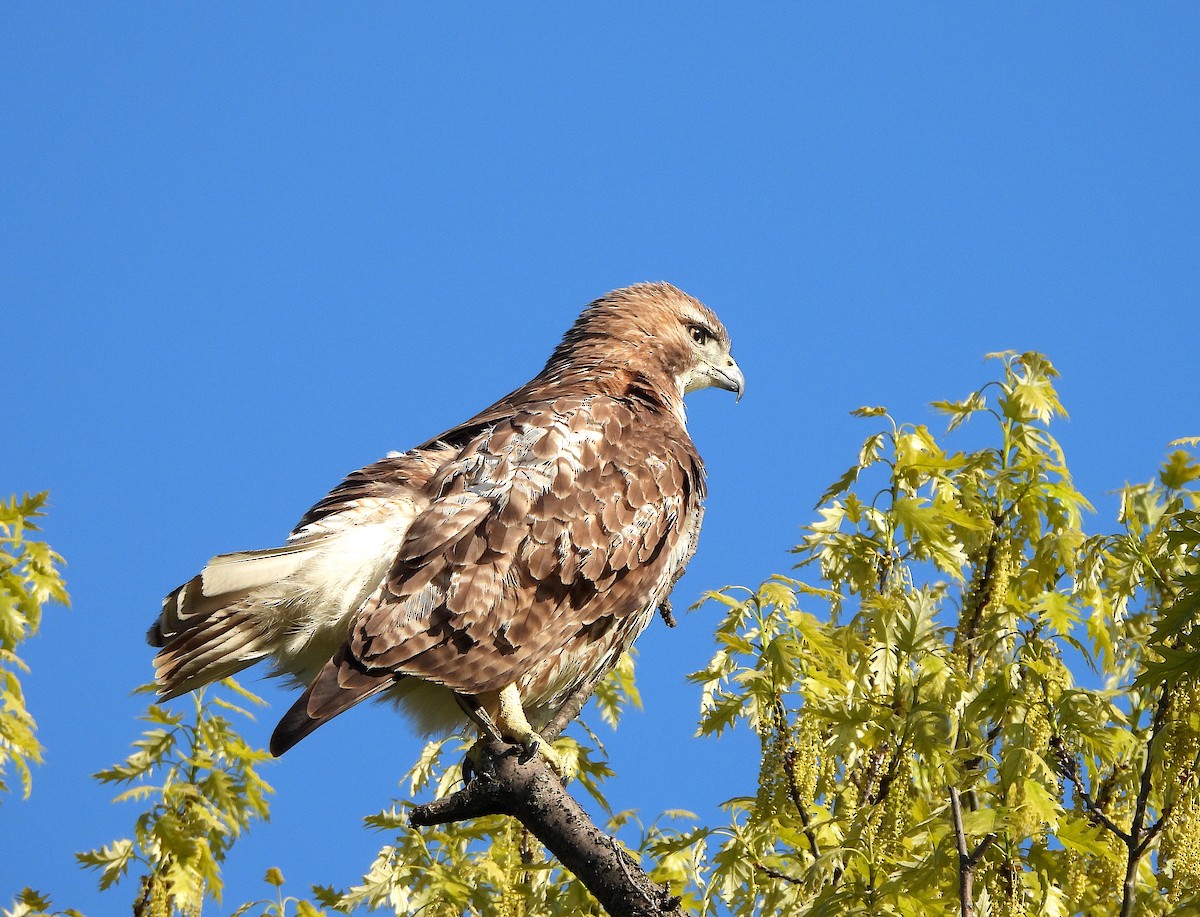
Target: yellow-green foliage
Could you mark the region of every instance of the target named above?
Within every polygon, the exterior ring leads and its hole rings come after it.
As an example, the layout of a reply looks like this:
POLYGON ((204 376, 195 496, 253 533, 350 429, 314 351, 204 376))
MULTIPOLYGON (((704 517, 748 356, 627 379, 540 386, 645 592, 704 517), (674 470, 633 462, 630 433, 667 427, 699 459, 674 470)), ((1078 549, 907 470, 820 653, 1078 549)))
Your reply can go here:
MULTIPOLYGON (((95 775, 100 782, 129 786, 113 800, 151 804, 136 818, 132 837, 123 838, 77 856, 82 866, 99 871, 101 889, 117 884, 135 866, 144 871, 137 897, 142 912, 153 917, 199 914, 206 898, 221 899, 220 865, 234 842, 254 820, 267 818, 270 787, 258 772, 258 766, 270 757, 267 751, 252 749, 234 729, 225 712, 251 718, 249 711, 228 701, 212 688, 195 692, 192 714, 173 713, 153 703, 142 718, 150 725, 125 761, 95 775)), ((264 703, 228 678, 221 685, 252 704, 264 703)))
MULTIPOLYGON (((262 880, 272 888, 275 897, 245 904, 232 913, 231 917, 296 917, 325 917, 330 913, 325 908, 310 900, 284 895, 283 888, 285 881, 283 874, 277 867, 270 867, 262 880)), ((314 895, 319 900, 337 896, 325 889, 314 888, 314 895)))
POLYGON ((59 569, 63 562, 61 557, 43 542, 30 538, 29 533, 39 531, 33 520, 43 515, 47 493, 0 501, 0 793, 9 790, 5 780, 10 766, 17 771, 25 797, 29 795, 32 785, 30 765, 41 762, 42 747, 36 737, 36 723, 26 706, 19 676, 27 668, 17 652, 21 644, 38 632, 44 604, 52 600, 66 605, 69 600, 59 569))
POLYGON ((998 836, 975 872, 975 912, 982 915, 1112 913, 1121 900, 1129 847, 1084 806, 1064 768, 1074 767, 1081 788, 1121 831, 1130 832, 1149 754, 1149 780, 1142 829, 1165 819, 1157 879, 1147 855, 1137 861, 1138 914, 1171 914, 1200 877, 1195 703, 1189 697, 1200 669, 1200 638, 1190 628, 1196 613, 1200 462, 1187 450, 1174 450, 1155 482, 1125 489, 1118 535, 1090 537, 1082 529, 1089 502, 1075 489, 1049 423, 1062 414, 1049 361, 1037 354, 999 354, 1003 376, 961 401, 934 404, 950 417, 950 432, 972 418, 987 420, 986 446, 952 452, 923 425, 898 424, 881 408, 859 409, 858 416, 884 420, 884 429, 867 438, 854 465, 825 493, 798 549, 800 577, 775 576, 755 590, 726 589, 708 596, 726 608, 711 663, 693 677, 702 689, 700 734, 714 736, 741 722, 758 731, 764 752, 757 793, 730 800, 731 825, 700 833, 716 850, 694 877, 706 913, 801 915, 957 913, 959 865, 949 812, 948 787, 959 788, 967 805, 963 824, 973 847, 986 833, 998 836), (1171 713, 1155 742, 1153 715, 1165 690, 1171 713), (1088 662, 1100 675, 1077 681, 1088 662))
POLYGON ((72 909, 55 909, 50 898, 32 889, 26 888, 20 892, 10 909, 2 910, 3 917, 84 917, 79 911, 72 909))

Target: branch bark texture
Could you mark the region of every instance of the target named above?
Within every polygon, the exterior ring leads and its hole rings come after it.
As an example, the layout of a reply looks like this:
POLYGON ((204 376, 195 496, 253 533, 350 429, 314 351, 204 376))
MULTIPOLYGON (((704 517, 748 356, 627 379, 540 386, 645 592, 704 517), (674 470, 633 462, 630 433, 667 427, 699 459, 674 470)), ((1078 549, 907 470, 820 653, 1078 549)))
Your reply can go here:
POLYGON ((679 899, 652 881, 639 864, 622 849, 617 841, 599 829, 538 754, 523 760, 522 749, 500 742, 490 741, 480 746, 481 759, 476 776, 461 791, 413 809, 409 822, 416 827, 443 824, 489 815, 504 814, 518 819, 568 869, 579 878, 612 917, 667 917, 680 914, 679 899))

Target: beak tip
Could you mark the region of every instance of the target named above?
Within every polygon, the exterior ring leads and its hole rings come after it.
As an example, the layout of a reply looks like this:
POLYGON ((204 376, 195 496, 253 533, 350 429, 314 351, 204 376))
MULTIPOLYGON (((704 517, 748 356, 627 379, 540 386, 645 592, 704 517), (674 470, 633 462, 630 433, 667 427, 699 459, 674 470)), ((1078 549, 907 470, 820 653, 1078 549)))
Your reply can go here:
POLYGON ((736 397, 735 402, 741 400, 745 389, 745 379, 741 369, 729 358, 725 365, 720 367, 711 364, 706 372, 707 380, 704 384, 711 385, 735 393, 736 397))

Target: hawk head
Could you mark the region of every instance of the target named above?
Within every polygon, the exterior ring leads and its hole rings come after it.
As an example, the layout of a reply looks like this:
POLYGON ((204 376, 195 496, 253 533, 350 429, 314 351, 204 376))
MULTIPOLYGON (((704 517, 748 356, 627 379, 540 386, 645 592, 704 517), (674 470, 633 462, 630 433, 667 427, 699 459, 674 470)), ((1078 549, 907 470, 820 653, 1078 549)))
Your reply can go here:
POLYGON ((542 375, 565 377, 574 371, 585 370, 599 377, 648 383, 674 404, 681 405, 683 394, 713 385, 736 393, 740 400, 745 384, 743 374, 731 355, 729 334, 715 314, 705 305, 669 283, 641 283, 608 293, 587 307, 557 347, 542 375))

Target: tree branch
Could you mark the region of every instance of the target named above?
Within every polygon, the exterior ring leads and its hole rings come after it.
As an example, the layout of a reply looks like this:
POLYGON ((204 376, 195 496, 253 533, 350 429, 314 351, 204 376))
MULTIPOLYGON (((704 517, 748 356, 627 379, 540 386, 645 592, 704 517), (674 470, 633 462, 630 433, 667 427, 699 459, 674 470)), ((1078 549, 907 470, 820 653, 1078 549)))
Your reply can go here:
POLYGON ((1152 719, 1149 738, 1146 744, 1146 758, 1139 782, 1139 788, 1127 843, 1128 853, 1120 917, 1133 917, 1135 907, 1138 869, 1141 860, 1165 820, 1161 818, 1159 824, 1147 831, 1145 827, 1148 805, 1152 787, 1155 742, 1165 725, 1173 694, 1168 683, 1163 682, 1152 719))
POLYGON ((959 893, 961 913, 962 917, 974 917, 973 890, 974 871, 987 851, 997 839, 995 832, 987 834, 973 851, 969 850, 964 829, 961 803, 958 789, 952 786, 949 790, 953 823, 959 860, 959 893))
POLYGON ((668 597, 662 601, 658 607, 658 611, 664 622, 668 627, 673 628, 677 626, 677 619, 674 617, 672 605, 668 597))
POLYGON ((819 859, 821 855, 819 845, 811 821, 811 816, 801 796, 795 774, 796 751, 789 743, 785 748, 784 755, 785 774, 787 782, 789 796, 798 813, 814 859, 819 859))
POLYGON ((443 824, 489 815, 504 814, 518 819, 568 869, 575 874, 610 915, 625 917, 666 917, 680 914, 679 900, 653 881, 628 853, 596 826, 538 754, 522 761, 524 749, 501 742, 486 741, 477 746, 481 757, 476 778, 451 795, 414 808, 408 821, 415 827, 443 824))

